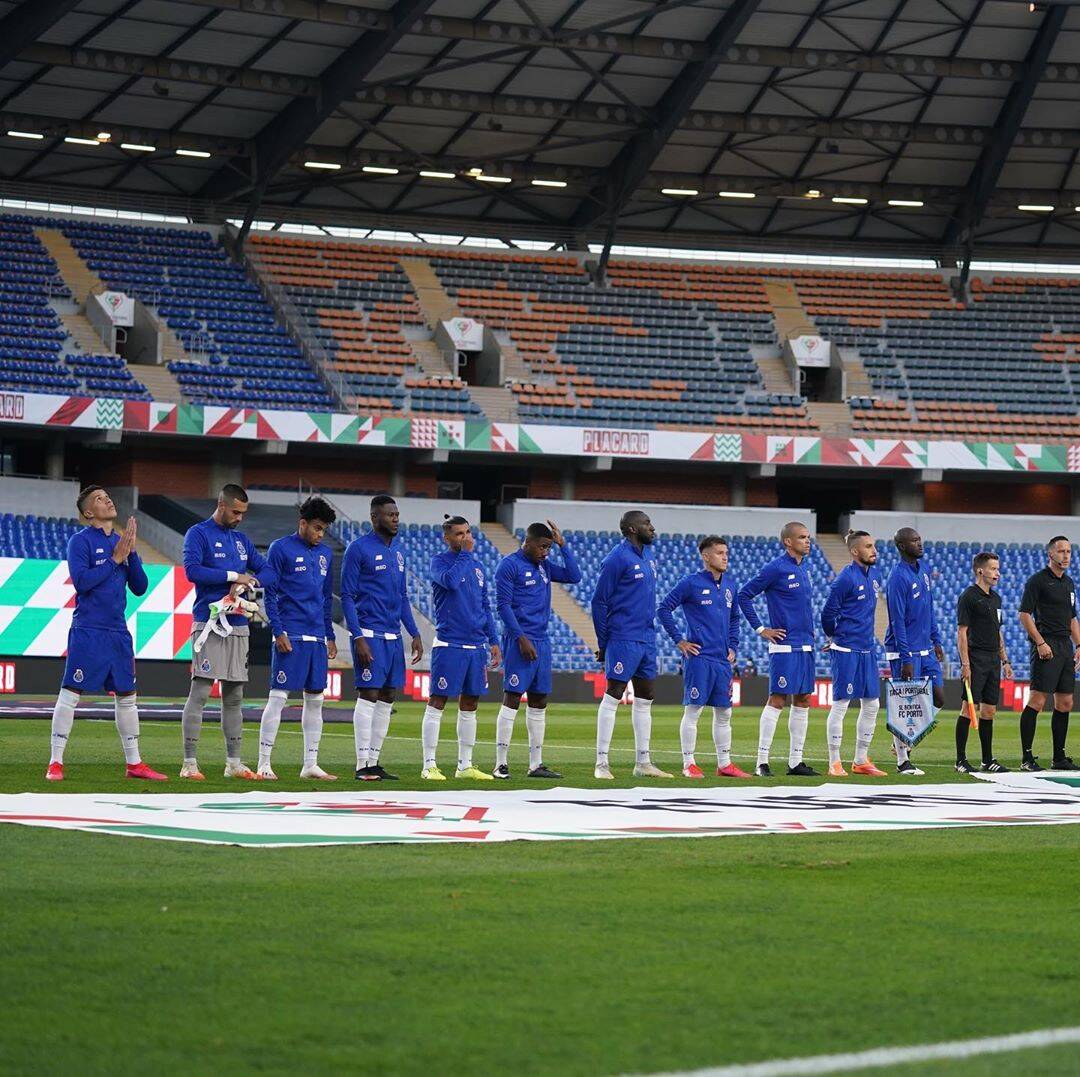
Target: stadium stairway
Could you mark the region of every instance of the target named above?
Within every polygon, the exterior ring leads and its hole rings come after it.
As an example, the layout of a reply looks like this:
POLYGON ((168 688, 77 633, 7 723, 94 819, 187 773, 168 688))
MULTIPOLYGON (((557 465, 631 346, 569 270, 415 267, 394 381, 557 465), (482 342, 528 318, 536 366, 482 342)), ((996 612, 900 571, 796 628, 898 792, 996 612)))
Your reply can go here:
POLYGON ((146 387, 155 401, 175 403, 183 403, 183 397, 180 387, 174 376, 165 365, 139 365, 135 368, 139 379, 146 387))
POLYGON ((837 347, 836 351, 845 377, 845 398, 856 396, 868 397, 874 395, 873 385, 863 364, 861 355, 856 348, 848 347, 837 347))
MULTIPOLYGON (((65 235, 57 229, 49 228, 34 228, 35 235, 56 263, 61 276, 69 288, 76 303, 82 306, 93 291, 106 288, 103 281, 83 260, 65 235)), ((101 343, 99 338, 95 347, 100 348, 101 343)))
POLYGON ((417 360, 418 365, 425 375, 429 377, 446 377, 451 376, 451 371, 442 352, 434 341, 430 339, 409 342, 417 360))
POLYGON ((435 272, 427 260, 419 258, 401 258, 399 261, 417 297, 426 322, 433 331, 440 321, 461 316, 461 312, 455 301, 446 291, 435 272))
POLYGON ((852 430, 852 416, 851 411, 847 403, 839 402, 824 402, 810 401, 805 405, 807 413, 816 426, 823 437, 840 438, 847 438, 851 436, 852 430))
POLYGON ((793 281, 787 278, 765 278, 764 289, 771 307, 778 336, 781 341, 806 334, 815 335, 819 332, 813 320, 803 306, 793 281))
POLYGON ((774 394, 792 394, 796 391, 792 383, 791 377, 786 365, 774 348, 769 349, 755 348, 752 351, 755 362, 763 380, 763 387, 766 392, 774 394))
POLYGON ((517 422, 519 418, 516 399, 513 393, 500 386, 481 386, 469 385, 469 394, 475 403, 482 409, 489 421, 498 422, 517 422))
MULTIPOLYGON (((566 590, 562 584, 553 582, 551 587, 552 611, 565 622, 590 649, 595 649, 596 644, 595 634, 591 619, 582 607, 566 590)), ((483 533, 504 557, 520 549, 521 543, 502 523, 492 522, 485 522, 482 526, 483 533)))

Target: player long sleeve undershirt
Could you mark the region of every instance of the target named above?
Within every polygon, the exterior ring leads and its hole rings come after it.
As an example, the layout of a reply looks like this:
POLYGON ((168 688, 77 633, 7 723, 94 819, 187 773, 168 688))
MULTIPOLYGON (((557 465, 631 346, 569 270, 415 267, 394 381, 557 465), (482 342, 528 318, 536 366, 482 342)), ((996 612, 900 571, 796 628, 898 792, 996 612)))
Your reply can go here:
POLYGON ((881 589, 880 573, 876 566, 862 566, 852 562, 834 580, 820 618, 823 632, 835 645, 849 650, 864 651, 872 650, 875 644, 874 627, 877 600, 881 589))
POLYGON ((581 580, 581 574, 568 543, 560 549, 565 563, 559 564, 550 557, 538 564, 531 561, 521 549, 503 558, 498 565, 495 576, 497 609, 505 629, 506 638, 512 641, 524 636, 535 644, 548 636, 551 607, 551 582, 575 584, 581 580))
POLYGON ((752 601, 760 594, 765 594, 769 623, 768 627, 786 629, 786 637, 778 644, 770 644, 770 649, 812 646, 814 642, 814 631, 811 582, 805 557, 800 563, 786 552, 764 566, 758 574, 740 590, 737 605, 754 632, 763 626, 752 601))
POLYGON ((352 541, 347 548, 343 562, 341 582, 341 602, 346 624, 352 637, 377 635, 384 638, 399 638, 402 624, 413 639, 419 635, 408 594, 406 564, 400 541, 395 537, 388 545, 379 534, 372 532, 352 541))
POLYGON ((473 553, 463 550, 458 553, 447 550, 433 557, 429 570, 434 600, 437 638, 440 643, 462 646, 477 646, 487 642, 493 645, 499 643, 495 622, 491 609, 486 579, 482 566, 473 553))
POLYGON ((267 561, 270 571, 265 590, 266 609, 271 632, 276 637, 285 632, 292 640, 305 636, 330 640, 334 638, 332 618, 332 550, 324 543, 312 547, 296 534, 277 539, 268 550, 267 561))
MULTIPOLYGON (((235 529, 223 528, 212 517, 191 527, 185 534, 184 547, 184 569, 188 579, 195 587, 195 601, 193 607, 193 620, 199 624, 209 620, 209 605, 225 596, 230 580, 230 573, 259 575, 267 567, 267 562, 244 533, 235 529)), ((229 616, 229 622, 235 626, 246 625, 248 621, 241 615, 229 616)), ((259 579, 264 584, 270 581, 259 579)))
POLYGON ((72 619, 73 627, 97 629, 111 631, 126 631, 126 590, 138 596, 145 594, 148 587, 148 579, 138 554, 133 551, 122 565, 112 560, 113 551, 122 538, 116 530, 107 535, 101 528, 85 527, 70 538, 67 548, 68 571, 76 593, 76 603, 72 619))
POLYGON ((941 645, 934 608, 929 568, 921 561, 911 564, 903 560, 891 571, 885 587, 889 618, 885 642, 887 652, 905 658, 941 645))
POLYGON ((684 577, 661 601, 657 609, 657 618, 673 642, 677 643, 684 639, 700 645, 702 655, 727 660, 728 652, 737 650, 739 640, 738 613, 735 597, 738 592, 737 584, 725 572, 717 581, 709 571, 705 570, 684 577), (676 609, 681 609, 687 623, 686 634, 680 633, 673 614, 676 609))
POLYGON ((656 567, 655 554, 650 546, 643 546, 640 550, 627 540, 623 540, 604 559, 591 603, 592 618, 599 648, 603 651, 611 639, 632 642, 651 642, 655 640, 656 585, 656 567))

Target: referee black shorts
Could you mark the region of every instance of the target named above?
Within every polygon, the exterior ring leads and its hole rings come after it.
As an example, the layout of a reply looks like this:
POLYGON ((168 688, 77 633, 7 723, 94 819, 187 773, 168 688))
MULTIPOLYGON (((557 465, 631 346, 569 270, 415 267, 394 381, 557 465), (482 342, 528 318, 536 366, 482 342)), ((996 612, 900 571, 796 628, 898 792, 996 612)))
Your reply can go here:
POLYGON ((1037 648, 1031 647, 1031 667, 1030 690, 1045 693, 1066 693, 1072 696, 1075 689, 1074 654, 1074 646, 1070 637, 1044 637, 1046 643, 1050 645, 1054 655, 1049 659, 1045 660, 1038 658, 1037 648))
POLYGON ((974 703, 998 706, 1000 701, 1001 681, 1001 666, 1000 657, 997 652, 983 652, 972 650, 969 655, 971 670, 971 692, 974 703))

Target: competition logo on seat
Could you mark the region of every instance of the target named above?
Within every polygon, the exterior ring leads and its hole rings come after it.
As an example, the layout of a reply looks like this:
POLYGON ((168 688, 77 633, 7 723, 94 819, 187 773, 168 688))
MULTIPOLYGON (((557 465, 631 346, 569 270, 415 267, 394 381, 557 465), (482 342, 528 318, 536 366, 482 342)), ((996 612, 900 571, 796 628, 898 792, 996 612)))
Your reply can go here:
POLYGON ((778 687, 782 689, 787 687, 787 680, 785 676, 780 676, 777 681, 778 687))
POLYGON ((84 679, 84 673, 81 668, 77 668, 74 672, 73 676, 73 680, 77 683, 81 683, 84 679))
POLYGON ((285 684, 287 679, 287 675, 284 670, 280 670, 277 675, 276 679, 278 684, 285 684))

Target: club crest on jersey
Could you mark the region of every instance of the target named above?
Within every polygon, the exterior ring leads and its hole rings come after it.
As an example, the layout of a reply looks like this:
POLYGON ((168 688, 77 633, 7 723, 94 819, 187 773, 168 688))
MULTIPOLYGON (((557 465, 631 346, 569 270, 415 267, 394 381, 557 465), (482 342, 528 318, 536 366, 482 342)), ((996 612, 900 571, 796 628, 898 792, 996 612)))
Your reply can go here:
POLYGON ((777 681, 778 687, 782 689, 787 687, 787 680, 785 676, 780 676, 777 681))
POLYGON ((236 539, 235 542, 236 548, 238 553, 241 557, 246 558, 246 549, 243 542, 239 539, 236 539))
POLYGON ((319 555, 319 565, 321 574, 325 576, 327 572, 328 565, 327 558, 323 555, 319 555))
POLYGON ((283 670, 281 670, 277 673, 276 680, 278 684, 285 684, 287 680, 287 673, 283 670))
POLYGON ((507 682, 510 686, 515 687, 519 684, 519 676, 515 673, 510 675, 507 682))
POLYGON ((548 576, 544 568, 541 566, 539 569, 539 575, 543 583, 546 584, 549 582, 548 576))
POLYGON ((199 667, 201 672, 207 674, 211 673, 212 667, 210 660, 208 658, 204 657, 201 662, 199 667))
POLYGON ((401 551, 397 551, 396 557, 399 570, 403 572, 405 569, 405 562, 403 554, 401 551))
POLYGON ((930 588, 930 580, 928 574, 924 572, 923 575, 924 586, 928 589, 930 588))
POLYGON ((696 687, 692 687, 690 691, 690 696, 693 700, 699 698, 699 689, 696 687))
POLYGON ((361 679, 365 681, 370 681, 372 677, 372 672, 370 668, 364 668, 361 673, 361 679))
POLYGON ((724 595, 727 607, 731 609, 733 602, 733 594, 730 588, 725 589, 724 595))
POLYGON ((623 663, 621 661, 617 661, 613 667, 613 671, 617 674, 623 673, 624 669, 623 663))
POLYGON ((82 683, 84 679, 84 672, 81 668, 77 668, 73 674, 73 680, 77 683, 82 683))
POLYGON ((476 567, 475 570, 476 577, 480 585, 483 586, 484 582, 484 575, 483 571, 480 567, 476 567))
POLYGON ((446 689, 448 685, 447 679, 444 677, 440 677, 437 683, 437 687, 442 690, 446 689))

